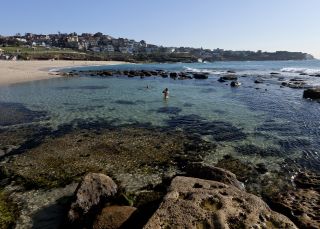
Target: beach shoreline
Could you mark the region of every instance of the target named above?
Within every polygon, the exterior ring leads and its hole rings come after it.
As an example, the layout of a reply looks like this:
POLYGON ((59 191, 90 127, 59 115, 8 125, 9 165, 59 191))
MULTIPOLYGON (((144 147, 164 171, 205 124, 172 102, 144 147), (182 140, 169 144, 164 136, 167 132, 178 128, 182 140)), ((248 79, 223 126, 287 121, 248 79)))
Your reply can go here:
POLYGON ((76 67, 87 66, 115 65, 120 64, 126 64, 126 62, 116 61, 79 61, 57 60, 52 61, 50 60, 39 61, 35 60, 36 61, 0 61, 0 86, 4 86, 32 81, 50 79, 59 77, 63 77, 58 74, 53 74, 54 71, 58 71, 59 69, 76 67))

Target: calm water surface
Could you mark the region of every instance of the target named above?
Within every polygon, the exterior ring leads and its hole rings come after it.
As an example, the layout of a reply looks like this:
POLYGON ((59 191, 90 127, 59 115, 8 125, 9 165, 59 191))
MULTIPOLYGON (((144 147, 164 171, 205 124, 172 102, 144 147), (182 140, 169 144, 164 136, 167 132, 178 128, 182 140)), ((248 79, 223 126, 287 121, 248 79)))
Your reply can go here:
POLYGON ((215 162, 227 153, 232 154, 255 163, 260 162, 267 162, 268 166, 275 168, 287 158, 304 158, 312 163, 313 168, 320 169, 319 159, 320 107, 318 102, 302 99, 303 89, 280 88, 279 76, 287 80, 298 77, 303 79, 310 85, 315 86, 320 85, 320 78, 309 74, 320 74, 320 61, 287 61, 271 62, 228 62, 185 64, 165 64, 129 65, 79 68, 76 70, 117 69, 142 69, 151 70, 160 69, 170 71, 187 71, 210 72, 209 80, 181 80, 165 79, 158 77, 141 78, 80 76, 71 78, 63 78, 26 83, 0 88, 0 102, 8 102, 21 103, 31 110, 40 111, 46 111, 48 118, 39 122, 55 128, 62 124, 67 124, 77 120, 87 120, 92 121, 99 120, 112 121, 115 125, 137 123, 149 123, 156 126, 168 126, 176 129, 188 127, 208 141, 217 141, 219 145, 218 150, 205 158, 209 162, 215 162), (247 136, 243 139, 235 140, 222 139, 216 140, 210 131, 202 131, 213 126, 211 124, 220 121, 229 129, 228 125, 237 128, 247 136), (238 88, 232 88, 224 83, 220 83, 216 80, 228 70, 236 71, 242 86, 238 88), (246 152, 248 144, 265 149, 265 153, 246 152), (169 88, 170 97, 167 101, 162 99, 162 92, 164 88, 169 88), (264 84, 255 84, 254 80, 259 76, 265 79, 264 84), (271 72, 278 72, 282 75, 270 75, 271 72), (305 73, 310 75, 299 75, 305 73))

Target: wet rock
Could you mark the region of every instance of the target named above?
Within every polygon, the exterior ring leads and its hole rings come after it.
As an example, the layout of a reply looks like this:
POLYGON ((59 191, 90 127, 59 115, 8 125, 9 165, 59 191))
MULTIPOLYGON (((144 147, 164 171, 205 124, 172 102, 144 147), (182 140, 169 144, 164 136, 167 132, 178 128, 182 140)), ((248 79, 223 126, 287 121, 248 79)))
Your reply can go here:
POLYGON ((194 73, 193 76, 195 79, 208 79, 208 75, 206 74, 194 73))
POLYGON ((242 84, 240 82, 236 81, 232 81, 230 84, 231 87, 238 87, 242 84))
POLYGON ((298 227, 302 229, 313 229, 320 228, 319 211, 320 213, 320 195, 318 191, 310 189, 294 189, 292 190, 287 190, 280 193, 271 199, 272 207, 278 209, 279 212, 288 216, 291 220, 295 222, 298 227))
POLYGON ((227 81, 225 80, 221 77, 218 79, 218 83, 219 82, 223 83, 227 81))
POLYGON ((174 72, 172 72, 169 74, 170 78, 174 78, 174 79, 178 77, 178 73, 174 72))
POLYGON ((308 189, 314 189, 318 191, 320 191, 320 175, 315 174, 317 173, 309 172, 299 172, 297 176, 295 177, 294 182, 299 188, 308 189))
POLYGON ((240 160, 234 157, 227 155, 223 158, 224 159, 219 160, 216 166, 219 167, 223 168, 233 173, 238 177, 236 178, 242 182, 247 182, 249 178, 253 179, 258 176, 258 173, 253 165, 249 163, 244 163, 240 160))
POLYGON ((168 74, 166 73, 162 73, 160 74, 162 78, 168 78, 168 74))
POLYGON ((316 99, 320 99, 320 88, 309 88, 311 89, 306 89, 303 94, 303 98, 316 99))
POLYGON ((113 73, 110 71, 103 71, 102 70, 101 75, 106 76, 113 76, 113 73))
POLYGON ((262 84, 264 81, 261 79, 257 79, 253 82, 256 84, 262 84))
POLYGON ((234 186, 240 189, 244 189, 244 185, 240 182, 237 180, 236 175, 227 170, 209 165, 202 163, 191 163, 186 166, 186 171, 188 176, 204 179, 208 180, 212 180, 220 182, 234 186))
POLYGON ((261 228, 297 228, 288 218, 271 210, 266 203, 256 196, 247 193, 230 185, 219 182, 187 177, 176 177, 173 180, 167 194, 159 208, 144 227, 146 229, 153 229, 170 227, 177 228, 233 228, 237 227, 244 228, 252 228, 256 227, 261 228))
POLYGON ((237 76, 233 75, 227 75, 220 77, 220 79, 225 80, 237 80, 238 79, 237 76))
POLYGON ((98 215, 93 224, 93 229, 111 229, 122 228, 123 226, 126 222, 134 213, 137 209, 135 207, 125 206, 108 206, 104 208, 103 208, 100 214, 98 215))
POLYGON ((76 199, 74 203, 72 203, 71 208, 68 214, 68 219, 72 222, 80 220, 94 208, 104 203, 109 200, 117 193, 118 187, 111 178, 103 174, 94 173, 90 173, 85 176, 83 180, 77 188, 76 193, 76 199))
POLYGON ((281 73, 275 72, 271 72, 270 75, 279 75, 281 73))
POLYGON ((306 88, 306 82, 298 80, 292 79, 291 78, 290 82, 282 82, 282 84, 280 85, 295 89, 301 89, 306 88))
POLYGON ((227 73, 233 74, 237 73, 236 72, 232 70, 228 70, 227 73))

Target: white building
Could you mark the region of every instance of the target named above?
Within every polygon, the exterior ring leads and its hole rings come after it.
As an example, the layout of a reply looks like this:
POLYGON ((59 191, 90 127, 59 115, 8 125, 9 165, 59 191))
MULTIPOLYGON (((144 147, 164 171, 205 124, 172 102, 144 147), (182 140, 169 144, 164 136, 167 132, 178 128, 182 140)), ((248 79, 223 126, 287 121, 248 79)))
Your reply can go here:
POLYGON ((104 51, 109 52, 114 52, 115 50, 113 45, 107 45, 104 49, 104 51))
POLYGON ((94 47, 90 48, 91 51, 96 52, 100 52, 100 47, 94 47))

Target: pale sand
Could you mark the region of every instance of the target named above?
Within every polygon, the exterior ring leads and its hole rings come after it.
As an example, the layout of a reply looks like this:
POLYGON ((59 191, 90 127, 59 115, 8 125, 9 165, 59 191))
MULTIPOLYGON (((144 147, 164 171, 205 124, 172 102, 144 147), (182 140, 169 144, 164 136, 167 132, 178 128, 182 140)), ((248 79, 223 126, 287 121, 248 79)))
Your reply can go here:
POLYGON ((112 61, 66 61, 62 60, 56 61, 57 60, 51 61, 0 61, 0 86, 37 80, 52 79, 52 78, 61 77, 60 75, 57 75, 52 72, 49 72, 49 70, 65 68, 67 67, 86 66, 109 65, 123 64, 126 62, 112 61))

